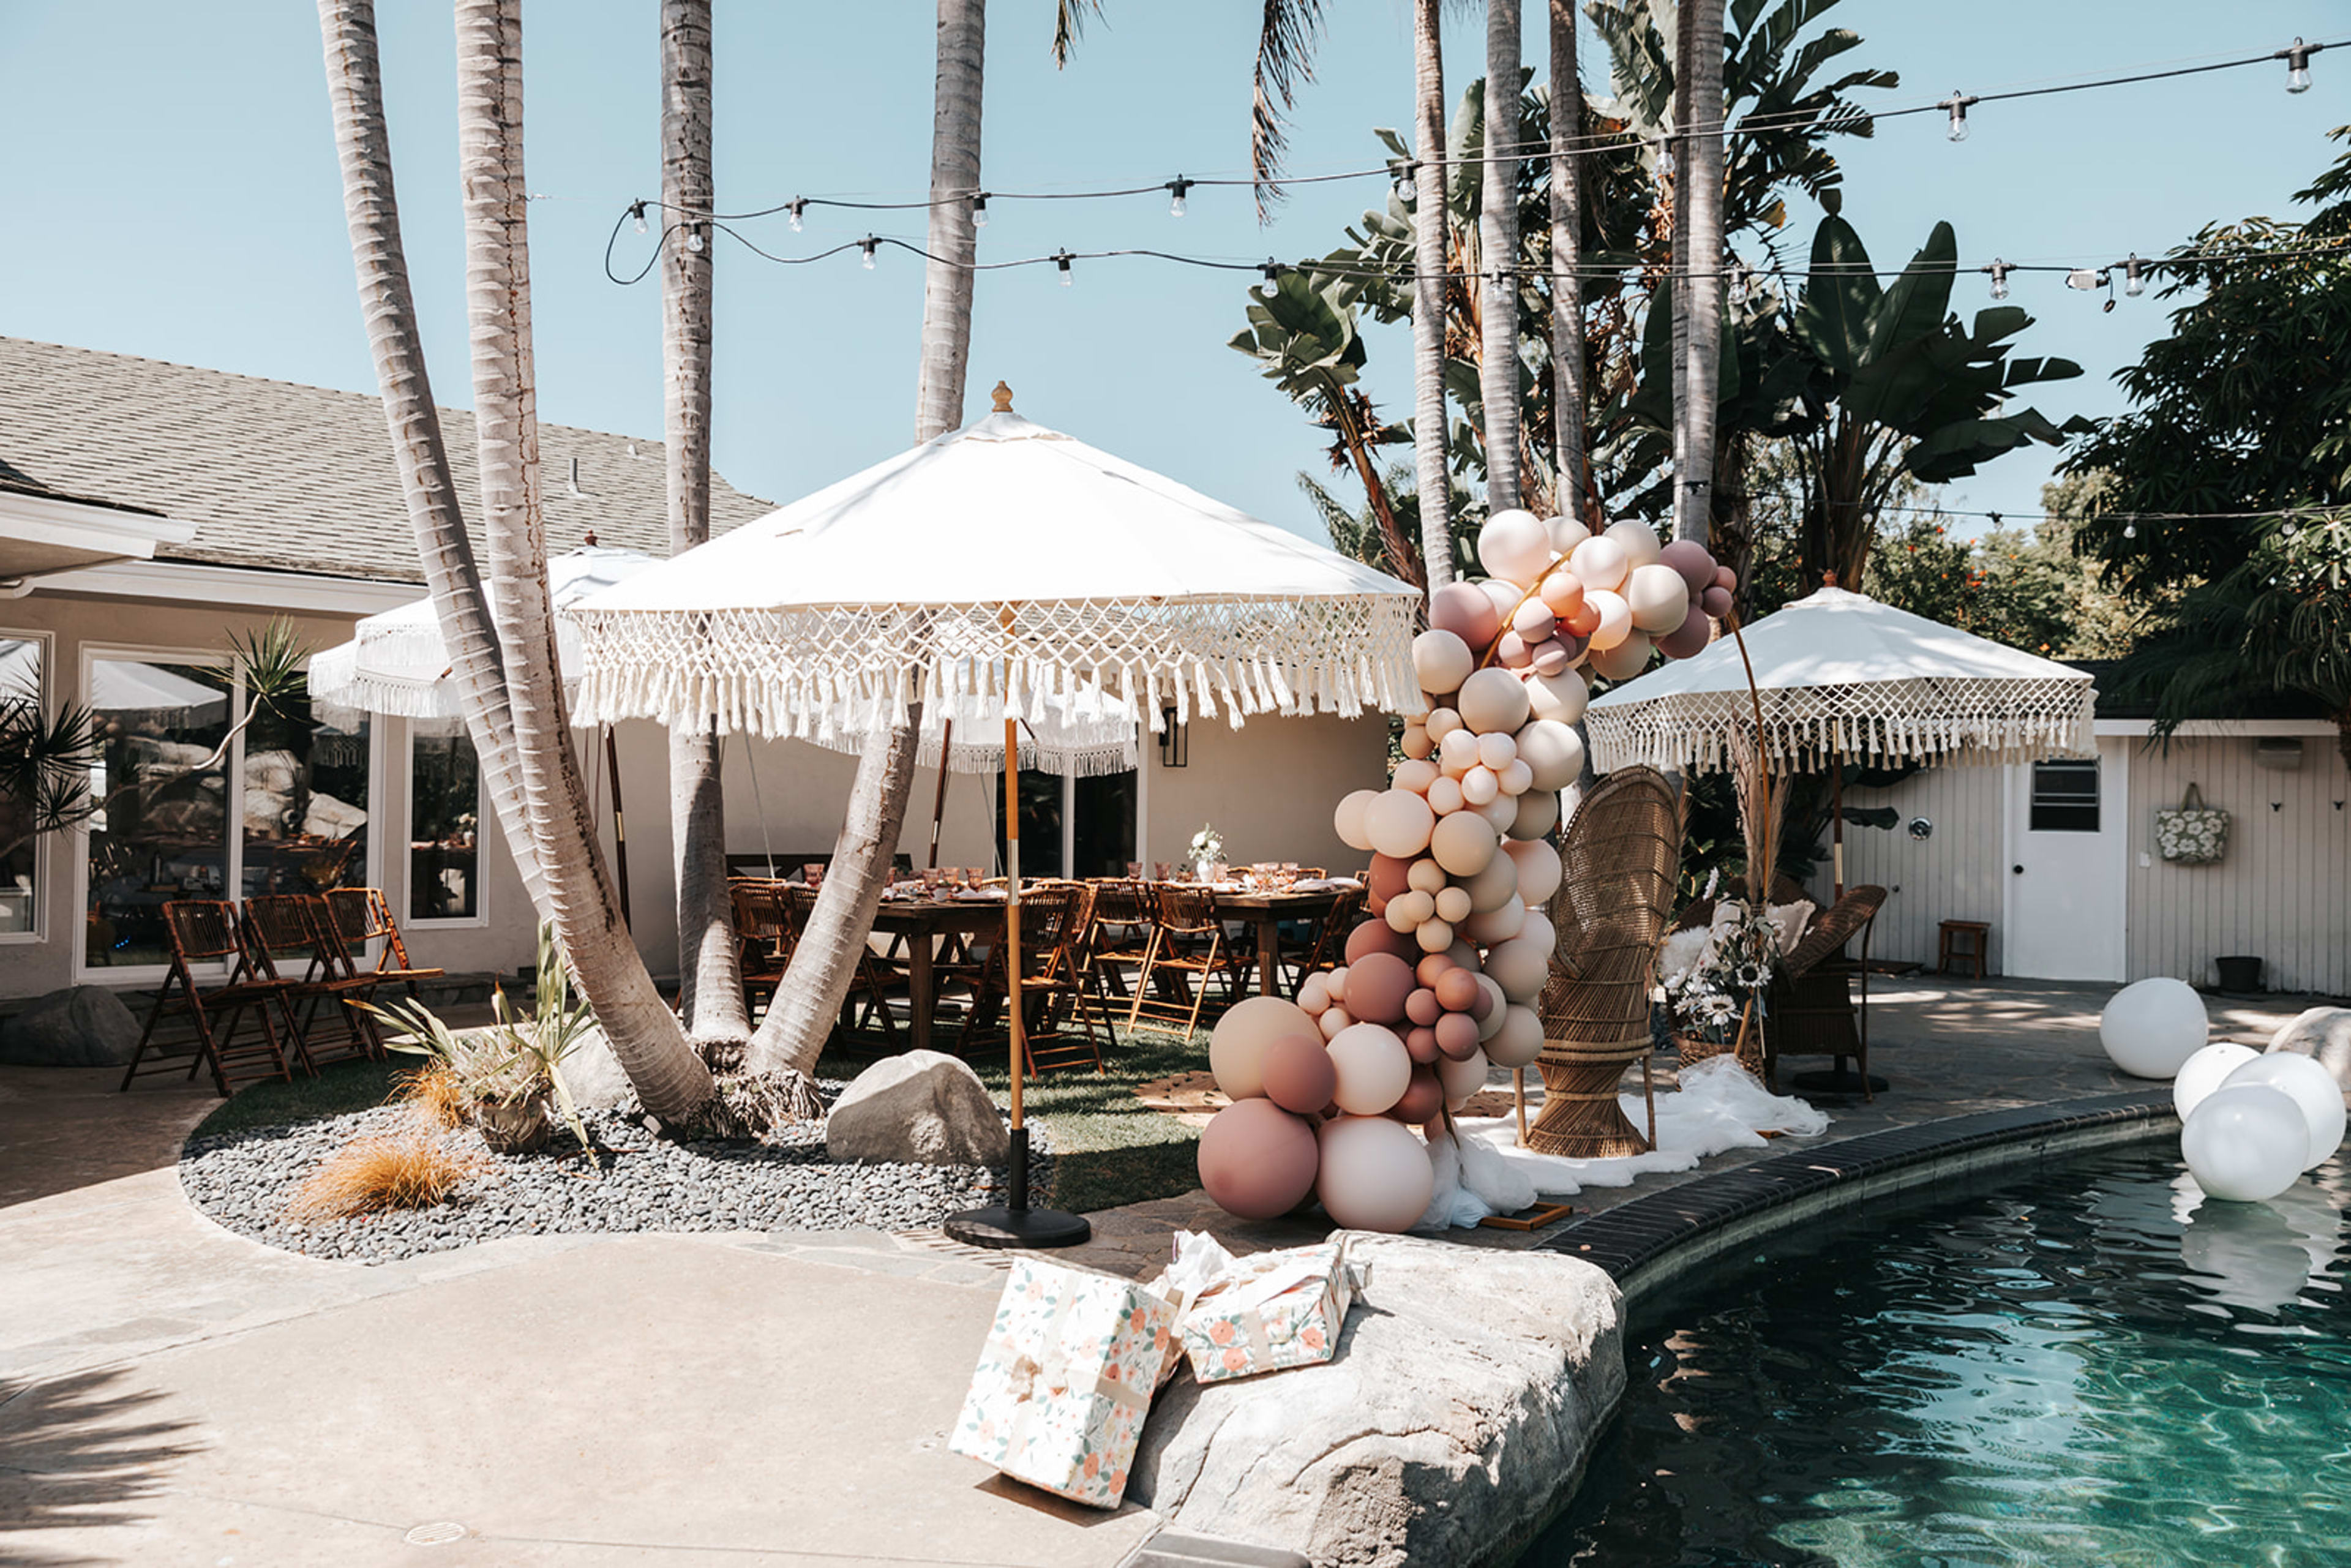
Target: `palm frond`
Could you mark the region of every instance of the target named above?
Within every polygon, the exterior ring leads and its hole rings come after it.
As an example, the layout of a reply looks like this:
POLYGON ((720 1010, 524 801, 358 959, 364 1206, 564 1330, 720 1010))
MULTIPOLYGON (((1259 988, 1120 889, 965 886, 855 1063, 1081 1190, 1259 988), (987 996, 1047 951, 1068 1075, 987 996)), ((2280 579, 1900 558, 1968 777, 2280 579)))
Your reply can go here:
POLYGON ((1279 181, 1280 165, 1288 142, 1284 115, 1293 107, 1299 83, 1313 78, 1312 57, 1323 23, 1323 0, 1264 0, 1253 80, 1251 162, 1254 194, 1260 224, 1270 222, 1273 208, 1283 195, 1279 181))
POLYGON ((1057 68, 1065 68, 1072 48, 1081 35, 1084 19, 1089 13, 1099 18, 1103 15, 1103 0, 1057 0, 1055 24, 1051 45, 1051 55, 1057 68))

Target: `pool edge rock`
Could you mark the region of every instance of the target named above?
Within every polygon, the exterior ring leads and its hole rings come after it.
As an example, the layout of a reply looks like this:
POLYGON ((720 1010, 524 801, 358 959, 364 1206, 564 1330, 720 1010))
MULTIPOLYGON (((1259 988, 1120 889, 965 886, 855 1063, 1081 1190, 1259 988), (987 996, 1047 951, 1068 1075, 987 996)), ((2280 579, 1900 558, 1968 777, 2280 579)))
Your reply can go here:
POLYGON ((1621 1291, 1604 1270, 1575 1259, 1537 1252, 1502 1252, 1406 1238, 1350 1233, 1350 1257, 1372 1269, 1331 1364, 1203 1386, 1181 1375, 1156 1404, 1134 1468, 1129 1497, 1157 1511, 1173 1527, 1303 1552, 1313 1563, 1446 1568, 1505 1562, 1566 1502, 1625 1386, 1621 1291))

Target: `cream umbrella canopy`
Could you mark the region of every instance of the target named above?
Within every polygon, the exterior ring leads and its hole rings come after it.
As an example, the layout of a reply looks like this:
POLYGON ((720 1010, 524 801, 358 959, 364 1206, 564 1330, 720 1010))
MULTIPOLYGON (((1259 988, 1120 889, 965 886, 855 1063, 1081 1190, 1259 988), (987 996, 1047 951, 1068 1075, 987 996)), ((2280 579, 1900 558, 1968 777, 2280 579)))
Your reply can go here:
MULTIPOLYGON (((1004 706, 1008 756, 1016 752, 1015 724, 1060 696, 1080 716, 1113 698, 1160 728, 1163 705, 1182 719, 1223 711, 1235 727, 1249 714, 1417 710, 1422 705, 1409 652, 1418 596, 1411 586, 1011 412, 1009 390, 998 383, 994 413, 861 472, 575 606, 583 643, 582 716, 601 719, 639 716, 770 735, 812 735, 829 723, 904 723, 909 706, 992 697, 1004 706)), ((992 1245, 1061 1245, 1084 1239, 1083 1220, 1028 1209, 1016 783, 1008 760, 1005 805, 1013 1162, 1010 1205, 952 1222, 962 1238, 992 1245)))

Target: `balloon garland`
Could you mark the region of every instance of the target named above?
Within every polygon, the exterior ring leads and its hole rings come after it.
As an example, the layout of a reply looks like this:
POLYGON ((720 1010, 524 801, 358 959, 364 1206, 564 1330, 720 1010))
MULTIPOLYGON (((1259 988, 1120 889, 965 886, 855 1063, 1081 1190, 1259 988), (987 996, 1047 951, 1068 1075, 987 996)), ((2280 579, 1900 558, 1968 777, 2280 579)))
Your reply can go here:
POLYGON ((1661 544, 1648 524, 1628 519, 1593 534, 1572 518, 1497 511, 1479 532, 1479 555, 1489 577, 1437 589, 1412 654, 1427 711, 1406 727, 1389 789, 1349 793, 1333 813, 1338 837, 1370 856, 1366 919, 1348 936, 1343 967, 1305 978, 1295 999, 1252 998, 1227 1011, 1211 1038, 1210 1069, 1231 1101, 1203 1131, 1197 1164, 1203 1186, 1217 1204, 1240 1218, 1271 1218, 1314 1195, 1343 1227, 1401 1232, 1426 1212, 1436 1180, 1426 1145, 1408 1130, 1457 1113, 1485 1083, 1490 1065, 1522 1070, 1541 1054, 1545 1032, 1534 1005, 1548 978, 1556 935, 1544 911, 1563 873, 1550 836, 1561 820, 1561 795, 1583 772, 1587 670, 1616 682, 1635 676, 1653 656, 1691 657, 1708 643, 1711 620, 1729 613, 1736 577, 1695 542, 1661 544))

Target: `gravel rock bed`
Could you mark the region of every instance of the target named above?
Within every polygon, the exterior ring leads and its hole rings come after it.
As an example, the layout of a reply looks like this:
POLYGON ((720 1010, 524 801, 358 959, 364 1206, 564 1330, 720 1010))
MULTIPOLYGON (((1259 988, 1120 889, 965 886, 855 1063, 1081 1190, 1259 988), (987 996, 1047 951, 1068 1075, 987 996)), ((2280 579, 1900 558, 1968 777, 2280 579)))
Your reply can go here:
MULTIPOLYGON (((516 1235, 653 1231, 763 1231, 858 1228, 890 1230, 931 1227, 956 1212, 1004 1199, 1008 1174, 1001 1167, 835 1162, 827 1157, 821 1124, 789 1126, 758 1145, 667 1141, 619 1114, 590 1112, 584 1118, 592 1136, 606 1152, 601 1176, 592 1176, 569 1132, 559 1131, 546 1151, 537 1155, 492 1155, 471 1129, 441 1134, 445 1147, 482 1166, 449 1200, 434 1207, 298 1222, 286 1214, 304 1183, 353 1138, 413 1129, 414 1113, 400 1107, 380 1107, 334 1117, 189 1140, 179 1165, 182 1186, 191 1204, 228 1229, 287 1250, 364 1263, 381 1263, 516 1235)), ((1042 1149, 1042 1129, 1032 1126, 1031 1202, 1044 1204, 1050 1191, 1052 1159, 1042 1149)), ((825 1082, 820 1087, 829 1102, 843 1085, 825 1082)))

